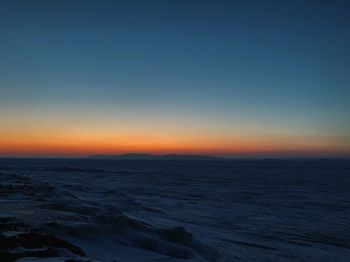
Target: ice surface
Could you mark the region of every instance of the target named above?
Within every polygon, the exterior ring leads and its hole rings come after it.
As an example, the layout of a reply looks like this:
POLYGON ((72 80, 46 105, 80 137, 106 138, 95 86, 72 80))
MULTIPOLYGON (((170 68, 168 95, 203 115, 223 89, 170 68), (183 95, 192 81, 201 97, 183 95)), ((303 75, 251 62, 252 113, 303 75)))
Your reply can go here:
POLYGON ((169 161, 84 160, 0 159, 0 257, 2 262, 11 261, 18 258, 22 261, 119 261, 302 261, 350 261, 350 161, 342 161, 169 161))

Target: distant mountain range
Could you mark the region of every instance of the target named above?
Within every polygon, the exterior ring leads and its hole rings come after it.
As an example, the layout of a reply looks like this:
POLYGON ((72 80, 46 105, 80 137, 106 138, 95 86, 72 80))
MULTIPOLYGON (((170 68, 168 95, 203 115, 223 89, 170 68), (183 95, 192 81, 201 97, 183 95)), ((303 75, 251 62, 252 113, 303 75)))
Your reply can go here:
POLYGON ((105 159, 136 160, 206 160, 204 161, 213 160, 223 160, 223 158, 213 156, 199 155, 177 154, 156 155, 140 153, 141 154, 135 153, 127 153, 129 154, 108 155, 91 155, 86 157, 86 158, 91 159, 105 159))

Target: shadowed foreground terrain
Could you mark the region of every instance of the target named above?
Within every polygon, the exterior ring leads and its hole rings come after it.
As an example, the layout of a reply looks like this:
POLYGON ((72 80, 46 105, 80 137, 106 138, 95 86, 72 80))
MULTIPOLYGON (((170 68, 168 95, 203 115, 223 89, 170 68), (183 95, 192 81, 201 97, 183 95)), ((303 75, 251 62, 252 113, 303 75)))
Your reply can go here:
POLYGON ((174 161, 63 159, 0 159, 0 261, 46 261, 50 262, 65 261, 227 261, 348 261, 350 254, 350 162, 345 160, 292 161, 174 161))
MULTIPOLYGON (((112 260, 118 261, 118 249, 126 249, 129 254, 131 260, 142 260, 144 251, 151 251, 154 255, 147 255, 152 259, 164 256, 182 259, 204 261, 195 251, 205 247, 192 240, 192 235, 180 227, 163 229, 154 227, 138 220, 127 217, 118 209, 111 205, 98 204, 80 199, 68 191, 61 190, 48 184, 33 180, 27 177, 13 174, 9 173, 0 173, 0 195, 1 199, 0 236, 0 261, 5 262, 27 257, 47 258, 52 257, 61 257, 61 261, 90 261, 83 250, 78 246, 81 238, 87 241, 82 246, 88 249, 99 242, 99 237, 114 243, 110 248, 99 247, 101 252, 106 251, 112 260), (138 254, 134 253, 133 249, 139 250, 138 254)), ((70 169, 56 169, 60 171, 70 169)))

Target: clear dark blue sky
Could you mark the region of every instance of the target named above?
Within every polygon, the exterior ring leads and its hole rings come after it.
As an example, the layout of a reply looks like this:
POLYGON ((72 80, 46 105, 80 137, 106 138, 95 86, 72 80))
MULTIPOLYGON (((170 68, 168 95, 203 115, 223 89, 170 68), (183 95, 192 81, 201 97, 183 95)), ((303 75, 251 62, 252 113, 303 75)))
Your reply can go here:
POLYGON ((210 152, 218 154, 257 153, 292 154, 349 154, 350 150, 350 20, 350 1, 163 1, 15 1, 0 1, 0 116, 1 154, 27 154, 103 152, 145 151, 156 152, 210 152), (79 142, 59 145, 52 141, 75 141, 79 137, 79 142))

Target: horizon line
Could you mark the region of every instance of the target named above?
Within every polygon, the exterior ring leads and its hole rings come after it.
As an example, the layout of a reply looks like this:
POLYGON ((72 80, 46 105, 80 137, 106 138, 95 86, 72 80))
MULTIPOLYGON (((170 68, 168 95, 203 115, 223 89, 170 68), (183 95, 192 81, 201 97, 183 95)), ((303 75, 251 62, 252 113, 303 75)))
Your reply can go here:
MULTIPOLYGON (((202 154, 180 153, 173 153, 159 154, 140 152, 141 153, 133 152, 129 152, 127 153, 118 153, 114 154, 102 153, 82 155, 71 155, 67 154, 51 155, 50 154, 46 155, 4 155, 0 154, 0 159, 9 159, 13 158, 20 159, 88 159, 92 160, 95 159, 108 160, 112 160, 117 157, 124 156, 138 156, 142 155, 156 157, 175 156, 192 157, 200 157, 217 158, 217 160, 294 160, 302 159, 313 160, 321 160, 334 159, 345 160, 350 159, 350 155, 326 155, 304 154, 296 154, 280 153, 282 154, 264 153, 230 154, 202 154), (106 157, 108 158, 101 158, 106 157)), ((117 160, 129 160, 125 158, 126 159, 114 159, 117 160)), ((136 160, 145 160, 143 159, 133 159, 136 160)))

